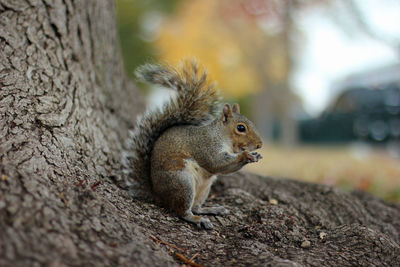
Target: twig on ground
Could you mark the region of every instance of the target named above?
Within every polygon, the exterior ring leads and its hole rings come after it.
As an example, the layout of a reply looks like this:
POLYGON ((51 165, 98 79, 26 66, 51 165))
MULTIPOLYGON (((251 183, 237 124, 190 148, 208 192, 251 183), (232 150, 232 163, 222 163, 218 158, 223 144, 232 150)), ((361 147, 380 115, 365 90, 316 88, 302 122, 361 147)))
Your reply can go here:
POLYGON ((161 240, 151 235, 149 237, 158 243, 160 243, 176 249, 181 251, 185 252, 185 250, 174 245, 161 240))
MULTIPOLYGON (((190 260, 189 260, 182 255, 183 254, 177 253, 176 254, 179 258, 180 259, 187 264, 188 264, 195 267, 204 267, 203 265, 196 263, 190 260)), ((195 255, 196 257, 196 254, 195 255)))
POLYGON ((193 255, 189 260, 189 261, 193 261, 193 259, 199 255, 201 254, 197 253, 193 255))
MULTIPOLYGON (((175 252, 175 253, 178 257, 181 260, 187 264, 196 267, 204 267, 204 266, 197 263, 193 262, 193 259, 199 255, 199 253, 194 254, 190 259, 187 259, 186 257, 179 253, 175 252)), ((170 247, 178 250, 183 252, 187 252, 185 250, 167 242, 163 241, 159 239, 154 236, 150 235, 149 237, 156 242, 159 243, 166 245, 170 247)))

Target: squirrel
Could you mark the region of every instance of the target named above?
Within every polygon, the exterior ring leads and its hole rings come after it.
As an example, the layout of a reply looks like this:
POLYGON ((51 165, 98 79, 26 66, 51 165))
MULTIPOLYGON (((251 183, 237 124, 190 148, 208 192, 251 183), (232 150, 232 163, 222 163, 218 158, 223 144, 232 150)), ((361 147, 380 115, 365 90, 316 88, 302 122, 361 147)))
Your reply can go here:
MULTIPOLYGON (((198 216, 203 214, 216 215, 223 215, 230 212, 222 206, 210 207, 202 207, 209 194, 210 188, 218 174, 228 174, 238 170, 248 163, 256 162, 262 158, 260 154, 254 151, 263 145, 254 124, 241 113, 238 104, 230 105, 224 104, 220 113, 220 99, 218 89, 207 79, 207 71, 201 70, 195 60, 185 60, 182 65, 181 69, 165 64, 146 64, 136 69, 136 76, 141 80, 175 90, 177 94, 176 98, 172 98, 160 109, 149 111, 137 119, 136 126, 130 137, 129 152, 127 156, 131 171, 131 187, 135 182, 145 184, 151 187, 151 193, 160 205, 173 210, 183 219, 206 229, 212 229, 213 225, 207 217, 198 216)), ((138 193, 133 189, 132 194, 138 193)))

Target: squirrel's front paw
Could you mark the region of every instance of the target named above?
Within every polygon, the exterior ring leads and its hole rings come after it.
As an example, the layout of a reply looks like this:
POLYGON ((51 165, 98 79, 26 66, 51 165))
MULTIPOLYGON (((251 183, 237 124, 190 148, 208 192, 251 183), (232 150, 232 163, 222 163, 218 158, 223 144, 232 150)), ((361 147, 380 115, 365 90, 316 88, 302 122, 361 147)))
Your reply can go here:
POLYGON ((247 159, 247 163, 258 162, 261 158, 262 160, 262 156, 257 152, 247 152, 247 156, 246 154, 247 159))

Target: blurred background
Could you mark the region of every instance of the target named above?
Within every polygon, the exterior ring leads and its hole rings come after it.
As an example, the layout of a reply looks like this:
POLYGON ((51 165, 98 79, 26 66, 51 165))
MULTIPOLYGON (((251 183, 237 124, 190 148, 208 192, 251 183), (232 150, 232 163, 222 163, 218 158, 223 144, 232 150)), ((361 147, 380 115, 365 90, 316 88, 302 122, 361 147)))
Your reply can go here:
MULTIPOLYGON (((242 112, 254 121, 262 134, 265 144, 261 152, 264 158, 261 162, 245 167, 250 171, 265 175, 284 177, 334 185, 347 189, 359 189, 368 191, 389 201, 400 202, 400 1, 395 0, 155 0, 116 0, 121 47, 127 72, 133 76, 134 69, 145 62, 166 61, 177 64, 184 58, 196 57, 210 72, 212 79, 216 79, 226 101, 240 103, 242 112)), ((167 99, 170 92, 159 88, 151 88, 142 85, 150 106, 158 105, 167 99)))

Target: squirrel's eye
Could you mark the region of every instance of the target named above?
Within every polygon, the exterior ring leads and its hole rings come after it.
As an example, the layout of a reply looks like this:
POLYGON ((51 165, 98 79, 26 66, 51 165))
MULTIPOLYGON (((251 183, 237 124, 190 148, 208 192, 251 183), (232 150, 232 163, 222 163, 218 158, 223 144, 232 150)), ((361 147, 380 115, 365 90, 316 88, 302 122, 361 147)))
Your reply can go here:
POLYGON ((239 124, 238 126, 237 124, 237 130, 240 132, 245 132, 246 130, 245 126, 243 124, 239 124))

